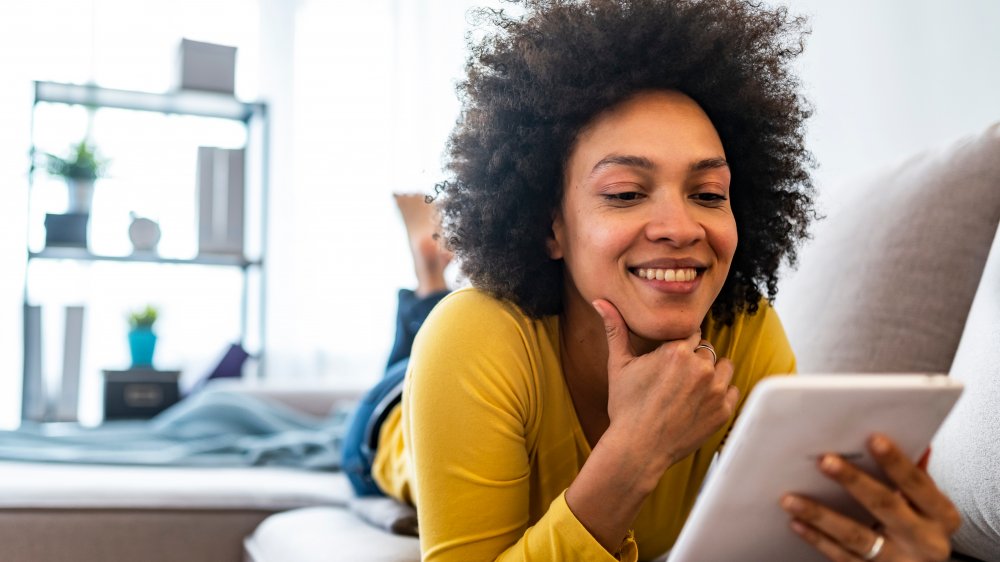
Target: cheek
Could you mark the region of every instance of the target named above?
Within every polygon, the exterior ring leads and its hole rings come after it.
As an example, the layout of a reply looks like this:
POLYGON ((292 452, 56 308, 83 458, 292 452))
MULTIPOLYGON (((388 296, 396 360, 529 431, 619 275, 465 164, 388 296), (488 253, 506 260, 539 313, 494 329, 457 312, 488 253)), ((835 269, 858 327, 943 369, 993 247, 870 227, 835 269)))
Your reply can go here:
POLYGON ((719 225, 710 232, 709 237, 710 243, 714 250, 719 260, 727 263, 731 262, 738 244, 738 233, 735 221, 731 220, 719 225))
POLYGON ((591 298, 595 298, 606 288, 609 281, 608 275, 616 269, 615 265, 621 252, 621 235, 619 231, 603 221, 596 221, 592 215, 585 221, 580 221, 580 216, 566 222, 565 234, 563 249, 564 267, 579 291, 591 298))
POLYGON ((574 238, 571 243, 574 247, 575 260, 581 264, 585 263, 590 267, 599 267, 606 270, 608 260, 615 260, 629 245, 631 239, 625 229, 611 221, 600 221, 591 219, 585 222, 578 222, 573 230, 574 238))

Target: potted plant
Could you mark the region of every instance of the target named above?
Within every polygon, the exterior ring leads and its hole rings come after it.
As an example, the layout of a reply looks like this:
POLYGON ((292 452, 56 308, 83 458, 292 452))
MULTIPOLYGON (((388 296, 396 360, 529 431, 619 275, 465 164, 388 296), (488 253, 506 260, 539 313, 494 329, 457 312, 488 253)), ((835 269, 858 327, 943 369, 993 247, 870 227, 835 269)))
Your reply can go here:
POLYGON ((157 337, 152 328, 158 317, 158 310, 151 305, 146 305, 144 308, 132 311, 128 315, 128 321, 130 328, 128 338, 133 368, 151 368, 157 337))
POLYGON ((65 157, 56 156, 50 153, 45 153, 46 161, 46 169, 50 174, 63 177, 66 182, 69 194, 69 213, 89 214, 91 207, 95 180, 106 175, 107 161, 98 155, 95 148, 84 139, 78 143, 72 146, 65 157))

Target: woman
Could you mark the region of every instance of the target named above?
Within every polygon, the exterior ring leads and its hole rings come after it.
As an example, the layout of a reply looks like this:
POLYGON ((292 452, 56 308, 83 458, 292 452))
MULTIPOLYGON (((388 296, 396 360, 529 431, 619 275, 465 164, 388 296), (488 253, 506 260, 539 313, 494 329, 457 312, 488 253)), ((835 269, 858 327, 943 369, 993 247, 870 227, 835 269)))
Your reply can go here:
MULTIPOLYGON (((795 361, 776 315, 765 298, 775 296, 779 263, 794 260, 794 244, 804 236, 813 208, 801 127, 808 113, 787 66, 799 49, 799 22, 778 11, 735 0, 592 0, 588 2, 527 0, 523 18, 492 14, 498 30, 473 48, 464 85, 464 114, 452 137, 450 167, 456 178, 441 186, 441 206, 447 241, 474 286, 445 297, 428 317, 416 339, 406 375, 401 406, 387 409, 376 439, 372 477, 381 491, 418 507, 422 550, 427 560, 633 560, 657 557, 672 546, 708 469, 747 393, 764 377, 794 372, 795 361)), ((897 484, 899 493, 873 481, 832 455, 818 466, 862 501, 882 524, 877 532, 801 497, 780 498, 793 530, 833 560, 946 560, 957 517, 946 497, 885 438, 875 438, 872 452, 897 484)))

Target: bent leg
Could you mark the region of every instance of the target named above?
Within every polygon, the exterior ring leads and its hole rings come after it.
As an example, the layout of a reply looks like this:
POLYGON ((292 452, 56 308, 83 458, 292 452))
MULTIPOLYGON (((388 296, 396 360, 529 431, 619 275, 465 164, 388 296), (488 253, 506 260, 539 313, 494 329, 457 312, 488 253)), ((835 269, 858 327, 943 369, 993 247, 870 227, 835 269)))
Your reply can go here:
POLYGON ((452 258, 452 254, 442 247, 436 234, 438 228, 437 217, 432 205, 427 203, 422 195, 394 195, 396 202, 407 229, 418 285, 415 290, 399 290, 394 342, 388 360, 384 378, 362 398, 354 414, 344 440, 342 466, 358 496, 383 495, 371 477, 371 470, 378 444, 379 430, 392 408, 400 402, 407 365, 414 339, 420 327, 435 305, 449 292, 444 277, 444 270, 452 258))

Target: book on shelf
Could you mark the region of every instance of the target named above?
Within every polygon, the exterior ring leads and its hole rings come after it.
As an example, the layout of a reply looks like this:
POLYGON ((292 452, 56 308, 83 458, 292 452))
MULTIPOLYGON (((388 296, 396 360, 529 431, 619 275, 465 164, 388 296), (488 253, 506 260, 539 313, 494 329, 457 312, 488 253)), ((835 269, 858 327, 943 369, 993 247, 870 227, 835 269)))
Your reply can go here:
POLYGON ((228 149, 212 147, 199 147, 197 163, 198 218, 199 230, 198 243, 199 255, 208 254, 243 255, 244 231, 244 165, 245 153, 244 149, 228 149))
POLYGON ((79 393, 80 386, 83 332, 84 322, 84 306, 67 306, 65 310, 65 328, 63 354, 63 369, 55 415, 56 421, 77 421, 78 417, 79 393))

